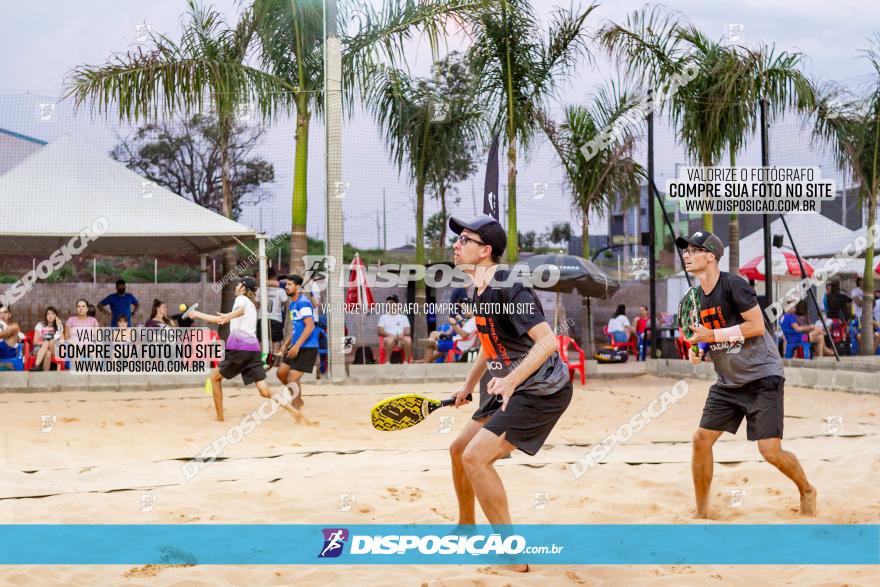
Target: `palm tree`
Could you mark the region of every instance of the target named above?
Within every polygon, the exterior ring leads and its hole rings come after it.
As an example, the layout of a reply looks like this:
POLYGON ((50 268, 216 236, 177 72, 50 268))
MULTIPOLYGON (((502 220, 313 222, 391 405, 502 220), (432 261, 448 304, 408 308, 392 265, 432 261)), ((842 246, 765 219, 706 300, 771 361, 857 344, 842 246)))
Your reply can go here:
MULTIPOLYGON (((385 66, 374 66, 371 71, 366 102, 380 125, 393 161, 415 186, 416 204, 415 228, 416 264, 425 265, 424 215, 425 193, 429 182, 447 183, 447 165, 461 149, 469 149, 478 139, 482 113, 479 108, 474 83, 449 83, 449 76, 439 76, 434 81, 412 78, 402 70, 385 66), (439 120, 440 107, 446 111, 446 116, 439 120)), ((416 305, 422 306, 426 300, 424 280, 416 282, 416 305)), ((425 321, 416 319, 415 337, 426 338, 425 321)))
MULTIPOLYGON (((313 112, 321 115, 324 83, 324 17, 322 0, 255 0, 254 5, 257 20, 262 68, 283 82, 289 89, 290 95, 262 96, 263 100, 285 108, 292 103, 296 113, 296 124, 291 229, 291 271, 303 272, 303 256, 307 253, 308 167, 308 148, 310 121, 313 112)), ((342 0, 339 4, 337 23, 342 47, 346 102, 350 109, 359 93, 364 96, 367 77, 364 73, 381 61, 396 63, 404 58, 404 41, 420 31, 435 48, 447 25, 453 20, 467 22, 471 14, 484 5, 486 0, 433 0, 429 1, 405 0, 385 0, 378 8, 352 0, 342 0)))
POLYGON ((566 107, 563 121, 559 128, 543 114, 538 115, 543 128, 560 159, 565 172, 566 181, 571 190, 573 206, 577 211, 582 223, 582 257, 590 259, 588 219, 591 212, 604 215, 616 202, 623 206, 638 205, 640 194, 640 183, 647 178, 644 168, 632 158, 636 137, 636 128, 624 127, 623 132, 616 134, 613 140, 589 159, 582 154, 581 147, 638 107, 638 103, 616 83, 610 83, 597 91, 588 106, 575 105, 566 107))
MULTIPOLYGON (((768 124, 788 109, 794 108, 803 112, 813 107, 815 98, 811 84, 799 69, 802 57, 800 53, 776 52, 773 46, 763 45, 753 51, 743 47, 729 47, 724 60, 716 69, 715 84, 709 91, 711 101, 705 107, 708 114, 707 126, 717 129, 727 144, 731 168, 736 166, 736 153, 745 146, 748 137, 752 136, 759 123, 760 100, 766 100, 768 107, 768 124)), ((737 215, 731 213, 729 242, 730 250, 730 273, 737 273, 739 268, 739 227, 737 215)))
MULTIPOLYGON (((813 138, 815 143, 829 146, 840 168, 850 170, 853 178, 860 186, 859 194, 862 202, 868 206, 867 221, 869 229, 877 222, 876 213, 880 188, 880 34, 875 34, 864 53, 874 71, 872 85, 864 96, 849 96, 839 88, 830 85, 819 90, 815 110, 816 118, 813 129, 813 138)), ((870 242, 865 253, 865 264, 863 274, 863 288, 864 294, 861 317, 860 355, 874 355, 873 305, 874 301, 874 255, 875 243, 870 242)))
MULTIPOLYGON (((286 95, 291 88, 275 77, 265 74, 247 63, 256 29, 253 11, 246 8, 235 26, 228 25, 216 10, 202 7, 194 0, 188 0, 188 9, 180 41, 176 42, 164 35, 151 32, 147 49, 138 48, 110 59, 108 63, 98 66, 84 65, 74 69, 70 78, 71 89, 67 95, 73 97, 77 108, 88 102, 93 111, 108 114, 114 106, 121 120, 136 122, 143 119, 155 120, 201 112, 207 104, 217 121, 223 192, 222 214, 230 218, 232 213, 229 174, 229 140, 236 118, 244 104, 255 104, 265 116, 268 103, 259 99, 263 95, 286 95)), ((224 275, 230 274, 235 266, 235 248, 224 249, 222 266, 224 275)), ((223 288, 221 303, 223 307, 232 306, 233 288, 223 288)))
MULTIPOLYGON (((586 19, 598 5, 592 4, 581 10, 556 9, 553 13, 548 37, 544 40, 537 33, 540 27, 532 6, 527 0, 500 0, 481 14, 474 29, 474 40, 469 59, 473 65, 476 79, 481 80, 490 111, 494 113, 493 131, 503 130, 507 146, 508 176, 508 208, 507 231, 509 235, 518 235, 516 189, 517 161, 517 145, 525 151, 539 126, 536 116, 555 89, 559 78, 572 69, 582 55, 590 56, 585 40, 586 19)), ((507 261, 514 264, 518 256, 517 238, 510 238, 507 249, 507 261)))

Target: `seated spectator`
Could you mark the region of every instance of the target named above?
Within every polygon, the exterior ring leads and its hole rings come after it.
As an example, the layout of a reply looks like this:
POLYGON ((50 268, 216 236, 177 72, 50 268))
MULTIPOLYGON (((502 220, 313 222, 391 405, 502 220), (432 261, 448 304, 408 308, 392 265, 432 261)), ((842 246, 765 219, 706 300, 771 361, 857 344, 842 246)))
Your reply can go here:
POLYGON ((463 355, 459 360, 466 360, 467 355, 478 350, 479 346, 479 337, 476 335, 477 329, 476 321, 473 315, 467 314, 464 316, 457 314, 451 324, 456 333, 453 337, 453 343, 463 355))
POLYGON ((834 356, 833 350, 829 348, 832 342, 825 334, 825 328, 823 328, 823 320, 830 334, 834 322, 823 312, 821 318, 815 322, 813 331, 809 333, 809 342, 816 345, 816 352, 817 356, 834 356))
POLYGON ((438 329, 432 332, 429 338, 420 341, 433 351, 427 362, 433 362, 441 357, 445 357, 449 351, 454 349, 458 341, 458 349, 463 352, 472 348, 476 339, 473 335, 476 331, 476 321, 472 316, 467 318, 461 315, 447 317, 447 324, 441 324, 438 329))
POLYGON ((116 293, 108 295, 98 303, 98 309, 105 314, 111 314, 110 324, 115 326, 118 316, 125 315, 130 325, 133 312, 136 313, 139 306, 138 300, 131 294, 126 292, 126 281, 120 278, 116 282, 116 293))
POLYGON ((15 359, 18 355, 18 346, 24 336, 20 329, 19 324, 13 320, 10 307, 5 305, 0 307, 0 360, 15 359))
POLYGON ((378 324, 378 335, 384 338, 385 355, 388 361, 390 361, 392 351, 395 347, 399 347, 403 349, 403 355, 402 362, 406 363, 408 358, 411 354, 412 339, 411 336, 411 330, 408 318, 399 312, 399 299, 396 295, 392 295, 387 298, 389 309, 389 313, 380 316, 378 324))
POLYGON ((799 324, 795 307, 791 307, 785 313, 780 321, 780 325, 785 341, 785 349, 784 358, 789 359, 793 357, 796 348, 803 347, 804 359, 810 359, 810 351, 809 344, 806 344, 809 337, 804 334, 809 333, 816 328, 812 325, 803 325, 799 324))
POLYGON ((852 289, 849 297, 851 298, 853 305, 852 310, 855 318, 860 319, 862 312, 862 305, 864 297, 864 293, 861 287, 862 280, 861 277, 856 277, 856 285, 852 289))
POLYGON ((90 303, 84 299, 79 299, 76 303, 76 314, 68 318, 65 323, 64 336, 65 340, 74 342, 78 342, 77 331, 88 328, 96 328, 100 326, 96 318, 88 315, 90 303))
POLYGON ((826 312, 828 317, 832 319, 838 319, 845 323, 849 322, 852 317, 852 299, 848 296, 840 291, 840 285, 837 281, 830 284, 830 291, 827 297, 827 305, 826 312))
POLYGON ((52 364, 52 360, 56 353, 55 345, 57 340, 61 340, 63 333, 63 325, 55 308, 51 306, 46 309, 43 321, 38 322, 35 327, 33 343, 34 347, 34 353, 36 356, 34 369, 39 369, 45 371, 50 371, 52 364))
POLYGON ((633 329, 626 315, 626 309, 624 304, 619 304, 607 326, 608 334, 616 343, 626 343, 630 338, 633 333, 633 329))
POLYGON ((167 304, 157 299, 154 299, 149 320, 145 323, 145 327, 150 328, 154 328, 175 327, 176 325, 167 314, 167 304))

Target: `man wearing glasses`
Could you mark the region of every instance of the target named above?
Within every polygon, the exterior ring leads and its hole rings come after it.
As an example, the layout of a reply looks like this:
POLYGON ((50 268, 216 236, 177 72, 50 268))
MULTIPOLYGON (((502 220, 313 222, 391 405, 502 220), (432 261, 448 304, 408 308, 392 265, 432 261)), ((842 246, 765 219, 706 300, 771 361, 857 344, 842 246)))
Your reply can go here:
MULTIPOLYGON (((507 243, 507 235, 496 219, 484 214, 468 220, 450 218, 449 225, 453 232, 460 235, 453 247, 455 265, 472 277, 475 288, 473 303, 477 333, 481 344, 479 354, 464 384, 455 392, 456 408, 467 403, 470 395, 487 370, 491 379, 472 418, 450 447, 453 481, 459 505, 459 525, 475 525, 475 497, 479 502, 489 522, 494 526, 511 524, 507 495, 493 464, 517 448, 530 455, 536 454, 571 401, 572 387, 568 373, 557 352, 556 336, 544 317, 541 305, 533 291, 519 281, 506 286, 510 272, 498 265, 507 243)), ((528 571, 527 565, 513 565, 513 570, 528 571)))
MULTIPOLYGON (((755 292, 744 279, 719 270, 718 263, 725 248, 718 237, 708 231, 698 231, 689 237, 679 237, 676 241, 677 248, 684 249, 685 269, 700 280, 700 324, 695 325, 691 344, 706 343, 718 378, 709 390, 698 429, 693 438, 692 470, 698 518, 709 518, 709 494, 713 473, 713 459, 712 446, 724 431, 736 433, 744 417, 747 423, 747 439, 758 443, 758 448, 765 459, 793 481, 800 492, 800 514, 814 517, 816 509, 816 490, 808 481, 796 455, 782 449, 784 407, 783 396, 784 371, 781 358, 774 340, 765 323, 755 292)), ((699 362, 699 356, 692 356, 692 362, 699 362)))

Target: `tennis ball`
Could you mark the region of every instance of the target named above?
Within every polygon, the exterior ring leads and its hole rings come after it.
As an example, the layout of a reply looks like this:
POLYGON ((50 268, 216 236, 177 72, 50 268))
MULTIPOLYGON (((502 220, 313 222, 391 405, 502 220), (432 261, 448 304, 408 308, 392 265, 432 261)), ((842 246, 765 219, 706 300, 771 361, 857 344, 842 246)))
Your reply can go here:
POLYGON ((185 312, 187 308, 186 304, 181 303, 179 306, 179 311, 181 312, 185 312))

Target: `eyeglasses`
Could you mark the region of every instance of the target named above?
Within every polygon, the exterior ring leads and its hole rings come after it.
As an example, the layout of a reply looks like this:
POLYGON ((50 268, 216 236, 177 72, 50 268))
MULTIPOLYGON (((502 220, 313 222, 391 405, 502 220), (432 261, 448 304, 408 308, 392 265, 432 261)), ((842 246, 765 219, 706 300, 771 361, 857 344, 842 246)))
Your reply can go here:
POLYGON ((690 257, 698 252, 702 253, 703 252, 709 252, 709 250, 704 248, 694 247, 689 247, 685 249, 684 249, 683 253, 687 253, 690 257))
POLYGON ((466 246, 468 243, 473 242, 477 244, 482 246, 486 246, 488 244, 481 241, 472 238, 463 234, 458 237, 457 242, 463 246, 466 246))

